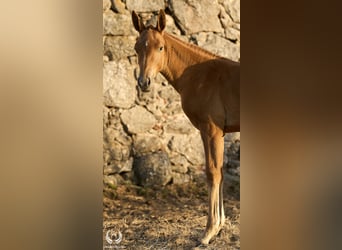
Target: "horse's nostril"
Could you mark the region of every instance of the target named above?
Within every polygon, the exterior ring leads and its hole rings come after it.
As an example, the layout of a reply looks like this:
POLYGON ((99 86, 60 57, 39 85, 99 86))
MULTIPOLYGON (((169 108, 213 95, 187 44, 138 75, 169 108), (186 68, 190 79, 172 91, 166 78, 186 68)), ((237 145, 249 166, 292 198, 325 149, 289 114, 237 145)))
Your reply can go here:
POLYGON ((140 88, 141 89, 144 91, 148 91, 151 81, 151 79, 149 77, 144 79, 144 77, 139 77, 138 80, 138 85, 140 88))
POLYGON ((138 80, 138 85, 141 86, 142 86, 143 80, 142 82, 142 77, 139 77, 138 80))

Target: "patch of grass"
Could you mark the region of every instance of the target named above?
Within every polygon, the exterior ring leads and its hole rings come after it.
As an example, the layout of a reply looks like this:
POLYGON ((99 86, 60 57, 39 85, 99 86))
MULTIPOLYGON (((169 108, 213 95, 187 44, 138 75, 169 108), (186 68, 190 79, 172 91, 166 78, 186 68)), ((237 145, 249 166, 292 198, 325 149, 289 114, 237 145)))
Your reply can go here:
POLYGON ((112 183, 109 183, 106 185, 115 191, 117 190, 117 185, 116 185, 112 183))

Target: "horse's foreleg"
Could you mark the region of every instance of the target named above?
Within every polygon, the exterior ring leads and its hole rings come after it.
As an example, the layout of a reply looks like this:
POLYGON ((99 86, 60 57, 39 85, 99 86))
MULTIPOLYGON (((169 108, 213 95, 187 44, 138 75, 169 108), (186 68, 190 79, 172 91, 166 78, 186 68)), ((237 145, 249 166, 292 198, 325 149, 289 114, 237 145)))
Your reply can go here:
POLYGON ((223 163, 222 161, 221 174, 220 191, 219 195, 220 209, 220 228, 222 228, 225 222, 224 203, 223 205, 223 185, 224 181, 223 168, 223 163))
POLYGON ((217 235, 219 231, 225 220, 223 202, 223 177, 222 173, 223 159, 224 139, 222 136, 222 132, 215 128, 211 128, 207 129, 201 129, 201 134, 204 146, 206 159, 206 172, 208 185, 209 197, 209 208, 208 219, 206 229, 204 236, 201 240, 202 244, 208 244, 210 240, 213 236, 217 235))

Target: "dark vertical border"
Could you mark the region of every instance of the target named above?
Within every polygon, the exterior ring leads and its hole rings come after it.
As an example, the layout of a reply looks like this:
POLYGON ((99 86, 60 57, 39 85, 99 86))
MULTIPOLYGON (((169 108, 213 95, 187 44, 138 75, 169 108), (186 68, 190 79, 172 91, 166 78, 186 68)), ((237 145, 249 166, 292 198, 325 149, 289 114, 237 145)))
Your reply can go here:
POLYGON ((342 52, 341 48, 340 7, 337 3, 313 1, 286 2, 264 1, 241 2, 242 21, 241 72, 241 182, 241 249, 341 249, 341 239, 342 224, 337 211, 341 211, 342 183, 340 150, 341 146, 341 66, 342 52))
POLYGON ((46 1, 36 0, 18 4, 14 2, 1 3, 1 9, 0 76, 0 152, 0 186, 1 211, 0 216, 0 249, 102 249, 102 1, 46 1))

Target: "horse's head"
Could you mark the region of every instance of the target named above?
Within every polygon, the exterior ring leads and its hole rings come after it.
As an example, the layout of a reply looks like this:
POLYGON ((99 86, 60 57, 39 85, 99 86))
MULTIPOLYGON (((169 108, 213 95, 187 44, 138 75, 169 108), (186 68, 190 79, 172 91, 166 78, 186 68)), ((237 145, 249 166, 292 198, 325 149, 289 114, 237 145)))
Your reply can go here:
POLYGON ((156 27, 148 26, 150 27, 145 27, 141 18, 133 11, 132 14, 132 19, 135 29, 139 32, 139 36, 135 45, 135 50, 138 56, 138 61, 140 69, 140 74, 138 80, 138 86, 144 91, 149 91, 151 80, 153 78, 161 71, 163 67, 166 62, 165 59, 166 55, 165 46, 165 41, 163 37, 163 32, 166 24, 166 20, 164 11, 160 10, 156 27))

